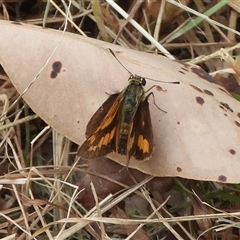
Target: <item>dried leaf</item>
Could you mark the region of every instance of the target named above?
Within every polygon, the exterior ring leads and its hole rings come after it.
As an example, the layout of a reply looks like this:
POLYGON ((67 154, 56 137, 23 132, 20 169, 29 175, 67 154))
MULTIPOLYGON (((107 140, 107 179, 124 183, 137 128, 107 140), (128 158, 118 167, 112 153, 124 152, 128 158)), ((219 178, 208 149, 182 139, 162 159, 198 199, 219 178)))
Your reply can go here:
MULTIPOLYGON (((154 153, 150 161, 144 162, 135 161, 131 159, 130 166, 146 173, 157 176, 179 176, 187 178, 228 182, 239 182, 240 156, 239 146, 240 142, 240 110, 239 103, 210 77, 206 72, 195 66, 180 62, 170 60, 160 56, 156 56, 126 49, 96 40, 65 33, 63 37, 61 32, 22 24, 17 24, 0 21, 0 36, 2 40, 0 46, 0 61, 19 93, 24 93, 23 97, 36 113, 55 129, 77 143, 82 144, 85 139, 84 133, 88 121, 92 115, 107 98, 106 92, 111 94, 115 90, 121 90, 127 85, 128 73, 113 57, 106 48, 110 48, 115 51, 118 58, 130 71, 139 75, 164 81, 180 81, 179 85, 160 83, 167 92, 159 92, 153 88, 155 102, 168 113, 160 112, 149 98, 155 141, 155 148, 154 153), (34 82, 34 76, 38 76, 34 82), (51 55, 50 61, 46 62, 51 55), (57 47, 56 52, 52 51, 57 47)), ((126 157, 110 153, 109 157, 122 164, 126 164, 126 157)), ((157 82, 148 81, 146 90, 157 82)))

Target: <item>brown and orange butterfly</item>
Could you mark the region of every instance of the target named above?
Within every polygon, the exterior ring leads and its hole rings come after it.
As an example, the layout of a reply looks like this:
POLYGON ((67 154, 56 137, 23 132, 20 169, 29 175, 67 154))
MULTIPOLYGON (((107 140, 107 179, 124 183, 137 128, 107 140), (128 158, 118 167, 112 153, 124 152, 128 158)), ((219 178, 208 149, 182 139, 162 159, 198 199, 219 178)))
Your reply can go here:
MULTIPOLYGON (((86 141, 81 146, 78 152, 78 155, 86 159, 92 159, 104 156, 113 151, 122 155, 126 155, 127 163, 128 166, 131 157, 142 161, 147 160, 151 157, 153 150, 153 133, 149 108, 148 97, 154 93, 150 92, 147 96, 146 92, 149 92, 155 85, 153 86, 145 92, 144 88, 146 82, 145 78, 131 74, 128 80, 128 86, 119 93, 111 95, 109 97, 95 113, 90 120, 86 129, 86 141)), ((113 55, 117 59, 112 51, 110 50, 113 55)))
POLYGON ((153 137, 152 126, 150 117, 149 104, 147 100, 149 95, 145 97, 145 92, 143 87, 146 83, 145 79, 141 77, 134 75, 129 77, 129 84, 122 92, 111 95, 96 112, 92 117, 89 122, 86 129, 86 134, 87 140, 82 145, 79 150, 79 155, 86 159, 91 159, 103 156, 113 151, 123 155, 127 156, 127 164, 132 156, 138 160, 148 160, 152 154, 153 148, 153 137))

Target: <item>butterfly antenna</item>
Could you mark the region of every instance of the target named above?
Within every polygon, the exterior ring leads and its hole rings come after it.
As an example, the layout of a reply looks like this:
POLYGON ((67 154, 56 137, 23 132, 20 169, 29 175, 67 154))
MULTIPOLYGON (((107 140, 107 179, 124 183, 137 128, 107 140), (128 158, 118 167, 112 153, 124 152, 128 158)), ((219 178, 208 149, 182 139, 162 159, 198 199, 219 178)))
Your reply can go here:
MULTIPOLYGON (((112 49, 108 48, 108 49, 110 52, 115 58, 123 68, 127 71, 129 71, 127 72, 131 75, 133 75, 119 60, 116 56, 114 52, 113 53, 112 49)), ((143 77, 145 78, 156 82, 168 83, 173 84, 179 84, 181 83, 177 81, 173 82, 170 82, 164 81, 153 79, 147 77, 143 77)))
POLYGON ((112 50, 113 49, 108 48, 108 49, 110 52, 115 58, 124 69, 131 75, 134 75, 121 63, 112 50))
POLYGON ((165 83, 172 84, 180 84, 180 82, 178 81, 170 82, 158 80, 146 77, 144 77, 144 78, 157 82, 165 83))

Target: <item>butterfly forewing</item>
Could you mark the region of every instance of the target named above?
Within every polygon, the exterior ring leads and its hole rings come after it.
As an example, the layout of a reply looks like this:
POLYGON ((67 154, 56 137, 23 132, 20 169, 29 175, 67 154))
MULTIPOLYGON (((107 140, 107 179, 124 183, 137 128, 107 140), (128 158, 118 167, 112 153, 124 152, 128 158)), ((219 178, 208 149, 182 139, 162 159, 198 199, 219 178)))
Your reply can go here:
POLYGON ((120 101, 119 95, 121 95, 118 93, 116 94, 110 95, 108 98, 99 108, 94 114, 89 121, 86 128, 86 134, 85 132, 86 138, 87 138, 91 136, 97 129, 100 129, 100 126, 103 125, 106 117, 109 117, 110 114, 118 110, 117 107, 120 101))
POLYGON ((114 94, 109 96, 109 97, 103 104, 95 113, 90 120, 87 126, 86 131, 86 135, 87 139, 81 146, 78 152, 79 155, 84 158, 89 159, 97 158, 105 155, 112 151, 115 140, 115 138, 117 127, 117 118, 119 110, 121 107, 121 96, 119 92, 118 94, 114 94))

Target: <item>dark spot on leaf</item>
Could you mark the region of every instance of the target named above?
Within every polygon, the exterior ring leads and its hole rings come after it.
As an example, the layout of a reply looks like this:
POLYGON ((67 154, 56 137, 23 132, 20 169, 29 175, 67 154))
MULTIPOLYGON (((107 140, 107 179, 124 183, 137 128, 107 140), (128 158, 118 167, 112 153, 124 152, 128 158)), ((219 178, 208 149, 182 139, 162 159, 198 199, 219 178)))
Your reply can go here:
POLYGON ((224 115, 225 116, 227 117, 228 116, 225 112, 224 115))
POLYGON ((240 127, 240 123, 237 121, 235 121, 236 126, 240 127))
POLYGON ((164 89, 160 86, 158 85, 156 85, 156 89, 159 91, 165 91, 167 90, 162 90, 164 89))
POLYGON ((180 122, 178 120, 177 124, 180 125, 180 122))
POLYGON ((227 177, 223 175, 220 175, 218 178, 219 181, 226 182, 227 181, 227 177))
POLYGON ((203 79, 208 81, 209 82, 213 83, 217 83, 215 79, 201 68, 196 66, 197 67, 191 67, 192 72, 194 73, 203 79))
POLYGON ((185 74, 185 73, 179 70, 179 73, 185 74))
POLYGON ((190 71, 187 69, 191 66, 185 62, 181 61, 182 60, 175 59, 174 61, 184 66, 180 68, 187 70, 185 71, 190 71))
POLYGON ((240 113, 237 113, 237 115, 240 119, 240 113))
POLYGON ((181 68, 181 69, 187 72, 189 72, 188 68, 182 67, 181 68))
POLYGON ((180 172, 183 170, 179 167, 177 167, 177 171, 180 172))
POLYGON ((22 25, 20 22, 14 21, 10 23, 17 25, 22 25))
POLYGON ((224 89, 219 87, 218 89, 229 95, 229 93, 224 89))
POLYGON ((201 105, 205 104, 204 103, 204 99, 200 97, 196 97, 196 102, 201 105))
POLYGON ((192 85, 190 84, 191 87, 197 91, 202 93, 202 90, 194 85, 192 85))
POLYGON ((223 106, 220 105, 219 107, 224 110, 225 110, 223 106))
POLYGON ((229 150, 230 154, 235 155, 236 153, 237 152, 233 149, 231 149, 229 150))
POLYGON ((220 102, 220 108, 222 108, 224 110, 228 110, 232 112, 233 112, 233 111, 227 103, 220 102))
POLYGON ((52 78, 56 78, 58 74, 61 70, 62 66, 62 63, 59 61, 57 61, 53 63, 52 67, 52 71, 50 77, 52 78))
POLYGON ((210 96, 214 96, 214 94, 210 91, 205 89, 204 92, 206 94, 210 96))

